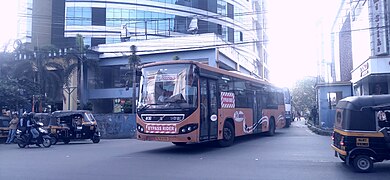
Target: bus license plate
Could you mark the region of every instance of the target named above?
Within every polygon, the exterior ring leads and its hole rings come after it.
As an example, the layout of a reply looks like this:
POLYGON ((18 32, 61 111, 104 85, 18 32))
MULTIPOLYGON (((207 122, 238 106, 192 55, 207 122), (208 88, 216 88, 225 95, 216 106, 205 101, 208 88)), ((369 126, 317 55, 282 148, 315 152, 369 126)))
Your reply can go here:
POLYGON ((169 137, 160 137, 156 136, 158 137, 147 137, 147 140, 152 141, 162 141, 166 142, 170 141, 169 137))
POLYGON ((171 134, 176 133, 176 127, 175 125, 165 124, 148 124, 150 125, 146 125, 146 133, 150 133, 167 134, 171 134))

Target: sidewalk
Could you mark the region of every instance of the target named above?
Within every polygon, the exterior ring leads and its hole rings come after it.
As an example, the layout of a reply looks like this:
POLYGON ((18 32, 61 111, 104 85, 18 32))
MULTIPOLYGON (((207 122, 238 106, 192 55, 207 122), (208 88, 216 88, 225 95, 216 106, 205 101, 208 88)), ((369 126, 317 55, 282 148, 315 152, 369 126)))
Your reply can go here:
POLYGON ((315 126, 310 122, 303 117, 302 116, 300 120, 299 121, 296 117, 294 120, 294 122, 304 122, 304 125, 308 127, 311 131, 319 135, 327 136, 331 136, 332 132, 333 132, 333 128, 328 128, 326 129, 315 126))
POLYGON ((327 129, 319 127, 318 127, 312 124, 310 123, 312 122, 306 121, 307 127, 312 131, 317 134, 325 136, 331 136, 332 132, 333 132, 333 128, 325 128, 327 129))

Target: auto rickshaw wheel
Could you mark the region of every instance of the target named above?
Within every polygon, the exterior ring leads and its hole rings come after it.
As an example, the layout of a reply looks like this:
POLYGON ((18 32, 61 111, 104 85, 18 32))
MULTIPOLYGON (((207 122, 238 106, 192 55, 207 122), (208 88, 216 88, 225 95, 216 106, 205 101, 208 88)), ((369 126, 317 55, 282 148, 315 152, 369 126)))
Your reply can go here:
POLYGON ((64 144, 69 144, 70 140, 71 139, 63 139, 64 144))
POLYGON ((355 157, 353 161, 353 165, 356 171, 361 172, 370 172, 373 168, 373 163, 372 159, 368 156, 364 155, 359 155, 355 157))
POLYGON ((56 137, 52 137, 51 140, 51 144, 54 145, 58 142, 58 139, 56 137))
POLYGON ((98 137, 93 137, 92 140, 93 143, 99 143, 100 142, 100 138, 98 137))

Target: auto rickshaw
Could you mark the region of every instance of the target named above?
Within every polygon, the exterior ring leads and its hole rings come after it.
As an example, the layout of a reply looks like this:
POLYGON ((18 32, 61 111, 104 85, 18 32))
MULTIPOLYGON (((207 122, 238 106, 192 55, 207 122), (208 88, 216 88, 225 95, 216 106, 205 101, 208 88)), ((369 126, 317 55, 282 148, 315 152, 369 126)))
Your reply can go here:
POLYGON ((9 127, 9 123, 11 120, 11 118, 7 116, 4 116, 0 115, 0 138, 6 138, 8 137, 9 127))
POLYGON ((91 112, 86 110, 73 110, 71 111, 56 111, 52 113, 50 122, 48 127, 51 133, 51 136, 55 138, 55 142, 60 140, 67 144, 72 140, 91 139, 93 143, 99 143, 100 139, 100 133, 98 129, 97 122, 91 112))
POLYGON ((333 142, 331 146, 335 151, 335 156, 338 157, 348 165, 352 166, 357 172, 368 172, 372 171, 374 163, 381 162, 385 160, 390 160, 390 95, 374 95, 372 96, 355 96, 345 98, 339 101, 336 107, 336 116, 333 134, 332 137, 333 142))
POLYGON ((51 117, 51 113, 34 113, 34 118, 36 122, 42 122, 44 126, 44 129, 48 129, 48 127, 50 123, 51 117))

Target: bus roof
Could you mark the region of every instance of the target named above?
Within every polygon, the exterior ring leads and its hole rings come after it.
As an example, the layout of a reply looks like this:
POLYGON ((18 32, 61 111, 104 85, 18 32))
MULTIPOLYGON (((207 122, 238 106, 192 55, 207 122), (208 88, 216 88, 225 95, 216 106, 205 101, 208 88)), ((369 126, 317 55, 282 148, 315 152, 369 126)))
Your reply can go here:
POLYGON ((210 66, 203 62, 187 60, 171 60, 167 61, 164 61, 151 63, 145 64, 141 68, 155 66, 159 65, 178 64, 194 64, 200 68, 203 69, 214 72, 219 73, 233 77, 242 79, 257 83, 276 87, 275 86, 269 82, 264 80, 249 76, 250 75, 244 75, 237 71, 235 72, 229 71, 222 69, 210 66))
POLYGON ((337 108, 353 110, 358 111, 362 110, 362 108, 375 108, 388 107, 390 104, 390 95, 371 95, 369 96, 353 96, 347 97, 339 101, 338 105, 337 103, 337 108))

